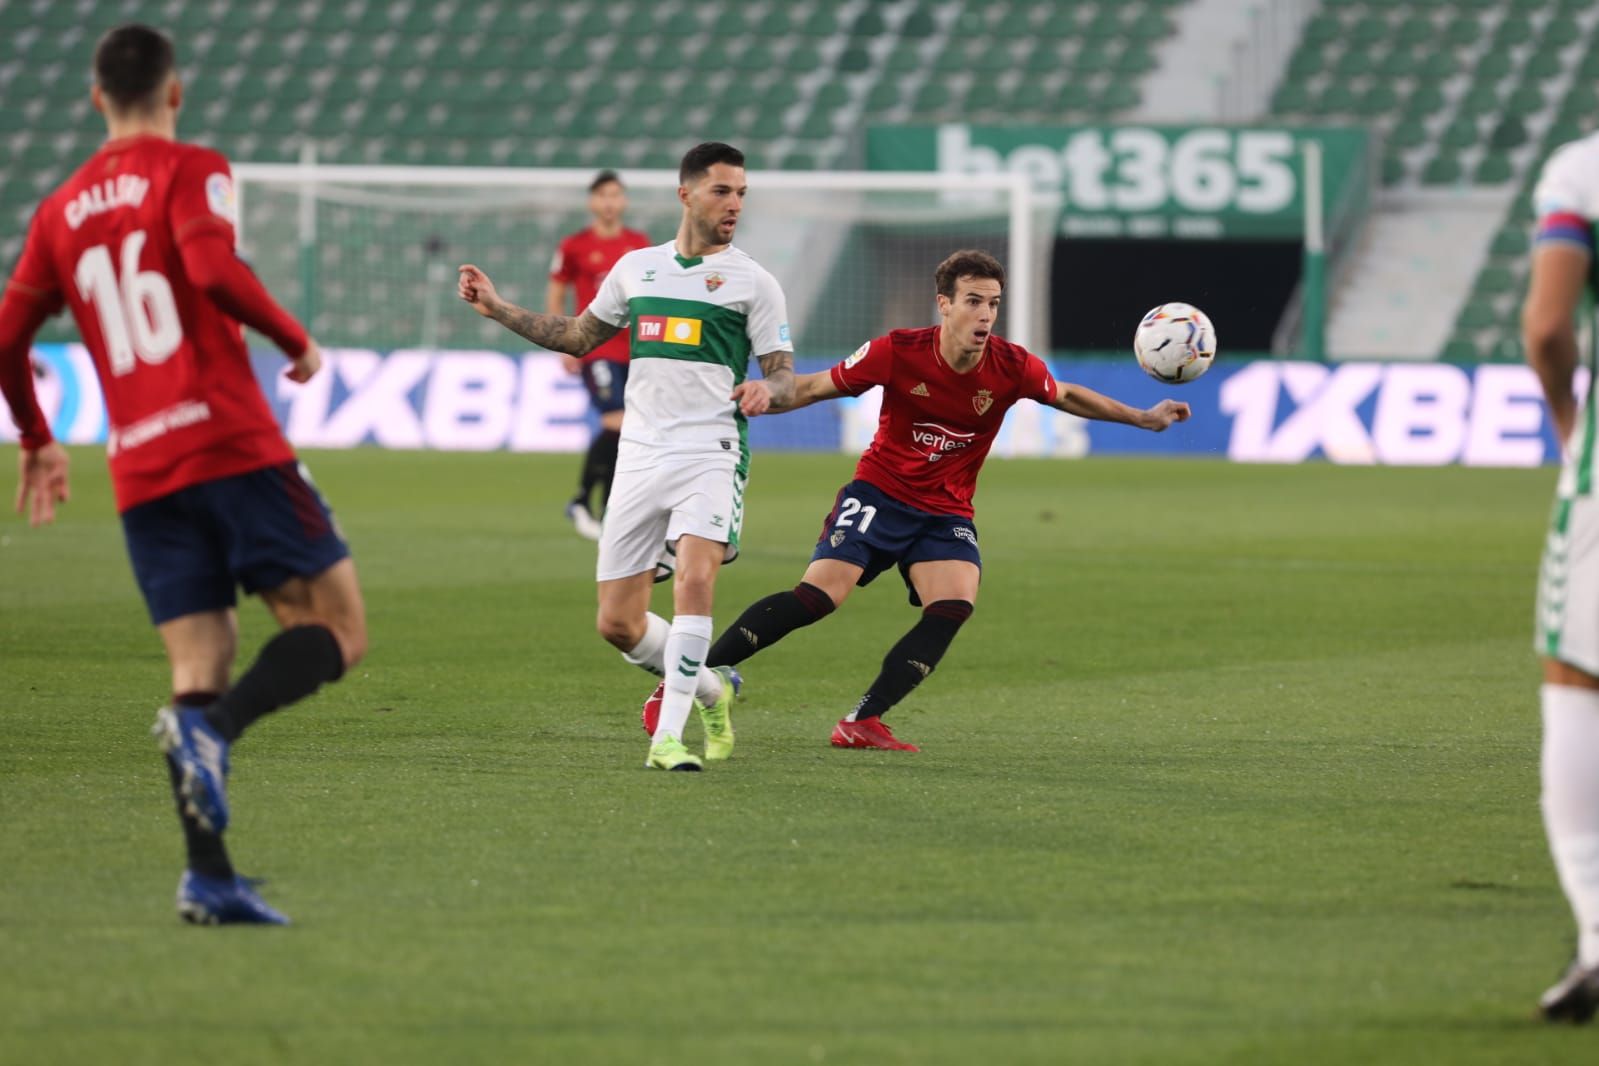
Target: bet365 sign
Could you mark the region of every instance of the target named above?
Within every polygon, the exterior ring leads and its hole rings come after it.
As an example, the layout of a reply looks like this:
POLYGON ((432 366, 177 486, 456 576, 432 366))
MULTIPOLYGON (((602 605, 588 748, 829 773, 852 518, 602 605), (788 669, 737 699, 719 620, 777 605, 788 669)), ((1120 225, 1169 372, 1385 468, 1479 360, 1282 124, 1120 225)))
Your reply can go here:
POLYGON ((1175 238, 1298 237, 1303 225, 1301 144, 1312 139, 1323 145, 1325 202, 1331 230, 1360 207, 1368 184, 1368 135, 1362 130, 1306 128, 1285 129, 1165 126, 999 127, 947 124, 942 126, 873 128, 868 135, 868 165, 874 169, 932 170, 956 173, 1022 172, 1032 176, 1040 192, 1059 197, 1062 231, 1066 236, 1175 238))

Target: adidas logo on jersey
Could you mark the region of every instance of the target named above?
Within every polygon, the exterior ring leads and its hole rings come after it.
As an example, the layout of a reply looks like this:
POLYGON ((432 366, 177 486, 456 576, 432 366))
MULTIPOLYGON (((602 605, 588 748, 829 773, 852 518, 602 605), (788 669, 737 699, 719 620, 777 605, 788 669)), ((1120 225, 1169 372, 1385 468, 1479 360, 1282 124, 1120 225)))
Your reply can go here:
POLYGON ((922 397, 930 396, 930 392, 924 381, 915 386, 911 391, 911 395, 922 397))

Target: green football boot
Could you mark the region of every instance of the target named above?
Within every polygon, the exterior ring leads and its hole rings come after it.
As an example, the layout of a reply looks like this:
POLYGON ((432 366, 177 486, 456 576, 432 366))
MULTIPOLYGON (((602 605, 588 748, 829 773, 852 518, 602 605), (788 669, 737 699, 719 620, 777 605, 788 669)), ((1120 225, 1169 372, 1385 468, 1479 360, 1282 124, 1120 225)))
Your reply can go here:
POLYGON ((683 771, 698 772, 702 770, 702 763, 700 758, 692 753, 676 738, 669 735, 651 745, 645 768, 654 768, 671 771, 683 771))
POLYGON ((705 761, 723 761, 729 759, 733 753, 735 736, 730 714, 731 704, 741 688, 741 676, 731 666, 720 666, 712 669, 723 679, 722 694, 714 704, 706 705, 696 701, 695 706, 699 713, 705 736, 705 761))

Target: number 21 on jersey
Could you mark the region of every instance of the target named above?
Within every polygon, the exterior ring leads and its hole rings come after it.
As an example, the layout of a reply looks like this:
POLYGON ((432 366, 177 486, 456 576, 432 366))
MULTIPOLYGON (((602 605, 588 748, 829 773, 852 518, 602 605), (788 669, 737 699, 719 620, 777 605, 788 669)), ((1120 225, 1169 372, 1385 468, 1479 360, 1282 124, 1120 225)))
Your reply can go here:
POLYGON ((139 259, 147 238, 143 229, 129 233, 123 241, 119 252, 120 270, 114 268, 110 247, 101 244, 84 251, 75 268, 75 281, 81 298, 95 306, 112 375, 121 376, 133 372, 139 360, 154 366, 166 361, 182 343, 182 328, 170 282, 157 271, 139 271, 139 259))

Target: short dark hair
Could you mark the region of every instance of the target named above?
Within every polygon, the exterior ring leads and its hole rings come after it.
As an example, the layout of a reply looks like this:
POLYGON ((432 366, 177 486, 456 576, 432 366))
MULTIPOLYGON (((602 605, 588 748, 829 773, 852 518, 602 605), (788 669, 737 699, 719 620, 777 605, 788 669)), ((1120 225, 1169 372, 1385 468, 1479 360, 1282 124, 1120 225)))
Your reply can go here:
POLYGON ((589 186, 589 192, 594 192, 608 184, 624 185, 616 171, 609 169, 605 169, 598 172, 592 180, 589 186))
POLYGON ((158 30, 144 24, 126 24, 110 30, 100 39, 94 54, 94 76, 101 91, 119 110, 149 106, 166 78, 175 69, 175 50, 171 40, 158 30))
POLYGON ((706 142, 695 146, 685 154, 680 165, 679 180, 681 185, 686 185, 707 173, 711 166, 720 163, 741 167, 745 166, 745 156, 740 150, 721 142, 706 142))
POLYGON ((961 278, 991 279, 998 281, 1003 291, 1006 279, 1004 268, 995 257, 984 251, 973 249, 963 249, 953 253, 940 263, 935 272, 935 293, 953 299, 957 282, 961 278))

